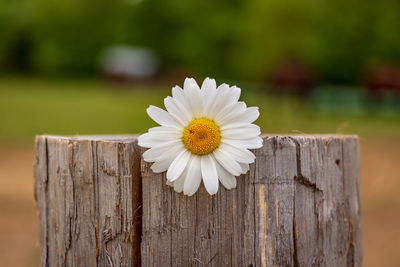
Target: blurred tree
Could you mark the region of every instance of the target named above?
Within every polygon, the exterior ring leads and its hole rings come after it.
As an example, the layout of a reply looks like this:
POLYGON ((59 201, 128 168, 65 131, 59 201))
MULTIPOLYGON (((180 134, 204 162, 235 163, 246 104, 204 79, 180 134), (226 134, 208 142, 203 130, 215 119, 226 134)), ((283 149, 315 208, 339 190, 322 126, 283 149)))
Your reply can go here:
POLYGON ((173 0, 169 1, 155 0, 150 0, 142 2, 138 7, 137 17, 134 22, 146 26, 144 33, 143 40, 147 40, 146 44, 159 52, 167 67, 177 67, 193 69, 202 74, 207 75, 223 75, 227 73, 227 65, 229 62, 230 51, 233 41, 235 29, 240 22, 240 17, 236 14, 240 7, 240 1, 202 1, 198 0, 194 1, 187 1, 173 0))
POLYGON ((339 83, 359 83, 360 74, 376 62, 388 62, 394 65, 400 61, 400 2, 396 0, 330 0, 326 1, 308 0, 281 1, 277 0, 254 0, 250 1, 228 0, 215 1, 205 0, 182 1, 178 0, 84 0, 18 0, 12 1, 0 0, 0 68, 1 72, 20 71, 32 71, 43 74, 66 75, 93 75, 98 72, 98 56, 104 48, 115 44, 151 47, 161 57, 163 69, 183 69, 202 76, 209 75, 231 79, 244 79, 256 81, 265 81, 273 67, 289 57, 299 59, 312 68, 313 76, 324 82, 339 83))
POLYGON ((2 0, 0 3, 0 69, 6 69, 10 72, 25 72, 30 71, 32 67, 33 40, 31 24, 34 19, 35 6, 27 0, 13 1, 11 2, 2 0))
POLYGON ((309 45, 313 45, 310 33, 311 24, 314 10, 318 7, 313 5, 314 0, 293 0, 289 2, 284 2, 277 0, 257 0, 246 2, 244 17, 239 26, 240 30, 237 36, 237 44, 235 48, 234 56, 239 64, 232 65, 232 72, 246 79, 265 80, 267 73, 274 64, 281 59, 289 57, 299 58, 303 58, 306 54, 309 45))
MULTIPOLYGON (((41 8, 36 22, 35 33, 36 51, 34 60, 38 71, 46 73, 54 73, 81 74, 94 73, 97 68, 98 56, 102 49, 107 46, 115 43, 124 41, 120 36, 121 19, 125 18, 121 2, 111 2, 106 0, 88 1, 80 1, 76 0, 62 1, 40 0, 41 8)), ((126 35, 128 29, 122 30, 126 35)))
POLYGON ((324 3, 316 14, 313 27, 313 33, 318 40, 313 51, 310 51, 310 59, 318 73, 320 77, 324 80, 334 83, 344 84, 357 82, 366 59, 371 50, 371 42, 374 38, 373 25, 375 21, 374 17, 376 12, 373 8, 376 5, 370 0, 363 1, 355 0, 337 0, 335 1, 328 1, 324 3))

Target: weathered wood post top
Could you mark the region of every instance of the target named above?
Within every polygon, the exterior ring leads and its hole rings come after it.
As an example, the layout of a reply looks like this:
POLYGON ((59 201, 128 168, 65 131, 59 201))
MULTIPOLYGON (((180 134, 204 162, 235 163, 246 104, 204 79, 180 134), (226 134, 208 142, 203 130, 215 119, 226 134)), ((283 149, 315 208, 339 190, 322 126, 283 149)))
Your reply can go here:
POLYGON ((357 136, 324 135, 264 136, 263 147, 254 151, 256 160, 247 174, 238 177, 236 189, 227 190, 221 186, 217 194, 211 197, 202 186, 194 196, 188 197, 176 192, 166 184, 165 174, 155 174, 141 158, 144 149, 139 147, 135 136, 86 136, 66 137, 41 135, 36 137, 35 180, 35 195, 39 211, 40 229, 41 266, 361 266, 362 255, 360 201, 359 142, 357 136))

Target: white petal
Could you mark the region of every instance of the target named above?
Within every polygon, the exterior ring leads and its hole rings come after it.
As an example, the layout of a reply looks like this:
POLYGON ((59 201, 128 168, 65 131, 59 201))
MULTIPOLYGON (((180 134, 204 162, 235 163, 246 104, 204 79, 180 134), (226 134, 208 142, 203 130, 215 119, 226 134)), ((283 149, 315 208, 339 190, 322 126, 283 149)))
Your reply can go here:
POLYGON ((166 126, 177 128, 181 128, 183 126, 180 126, 178 122, 166 111, 160 108, 151 105, 147 110, 148 115, 156 122, 161 125, 166 126))
POLYGON ((216 91, 216 95, 214 100, 212 104, 210 104, 208 109, 204 111, 206 115, 212 118, 215 118, 218 112, 226 106, 226 104, 228 97, 229 91, 228 93, 229 87, 228 85, 224 83, 219 86, 216 91))
POLYGON ((172 163, 179 153, 185 149, 182 145, 179 145, 175 146, 171 146, 168 150, 168 152, 160 155, 156 158, 154 163, 151 167, 152 171, 155 173, 160 173, 166 171, 172 163))
POLYGON ((259 126, 252 124, 247 124, 245 127, 221 130, 221 136, 225 138, 232 139, 239 139, 248 138, 248 139, 259 136, 261 133, 259 126))
POLYGON ((232 86, 230 89, 229 94, 229 100, 228 98, 229 103, 233 102, 233 103, 238 101, 240 97, 241 93, 241 89, 236 86, 232 86))
MULTIPOLYGON (((190 108, 189 108, 184 105, 179 101, 177 99, 173 98, 176 105, 181 113, 181 116, 184 117, 184 121, 186 122, 190 122, 194 117, 193 113, 190 108)), ((185 97, 186 99, 186 96, 185 97)), ((187 126, 187 123, 186 124, 187 126)))
POLYGON ((164 99, 164 104, 167 110, 174 119, 179 122, 182 126, 186 126, 188 123, 189 122, 182 112, 176 104, 175 100, 171 97, 169 96, 164 99))
POLYGON ((183 190, 185 195, 189 195, 190 196, 194 194, 198 189, 201 182, 201 166, 200 157, 196 156, 193 156, 189 166, 188 167, 188 172, 186 178, 184 182, 184 186, 183 190))
POLYGON ((229 154, 218 148, 219 149, 214 150, 213 154, 215 158, 218 162, 222 166, 230 173, 235 176, 239 176, 240 175, 242 170, 238 162, 235 161, 229 154))
POLYGON ((184 149, 186 150, 181 151, 178 155, 173 161, 168 169, 167 174, 167 179, 170 181, 175 181, 181 175, 185 168, 191 156, 191 154, 188 150, 184 149))
POLYGON ((263 145, 263 141, 261 137, 258 136, 250 139, 229 139, 225 138, 221 139, 221 142, 224 143, 236 146, 240 146, 244 148, 250 149, 254 149, 261 148, 263 145))
POLYGON ((225 114, 224 116, 218 116, 219 114, 216 116, 221 118, 217 119, 216 119, 219 125, 223 126, 233 121, 236 121, 236 118, 245 112, 247 107, 245 103, 243 102, 237 102, 232 106, 234 106, 230 112, 225 114))
POLYGON ((242 174, 246 174, 249 170, 249 164, 243 163, 239 163, 242 169, 242 174))
POLYGON ((235 176, 230 173, 217 162, 216 163, 216 167, 219 179, 222 184, 225 188, 230 189, 235 188, 237 183, 235 176))
POLYGON ((225 152, 232 156, 237 162, 244 163, 248 163, 246 164, 253 163, 255 159, 255 158, 254 154, 248 150, 244 148, 222 143, 219 147, 220 150, 225 152))
POLYGON ((222 118, 226 116, 236 108, 239 108, 241 104, 240 105, 237 101, 236 103, 232 103, 224 107, 220 110, 216 112, 215 119, 217 122, 222 118))
POLYGON ((176 140, 172 141, 166 142, 161 145, 156 146, 149 149, 143 153, 143 159, 147 162, 153 162, 159 158, 161 156, 166 154, 164 153, 168 153, 169 151, 170 150, 176 146, 181 147, 182 147, 182 141, 180 140, 176 140))
POLYGON ((203 82, 202 86, 201 87, 201 92, 203 96, 203 98, 205 110, 207 110, 212 103, 214 102, 217 91, 216 90, 216 83, 214 79, 206 78, 203 82))
POLYGON ((236 122, 239 122, 252 123, 256 120, 258 119, 260 113, 259 112, 259 108, 257 107, 248 107, 245 112, 240 116, 235 119, 236 122))
POLYGON ((192 87, 190 88, 195 88, 200 90, 200 89, 197 83, 194 78, 185 78, 184 85, 184 92, 187 88, 192 87))
POLYGON ((239 88, 235 86, 229 87, 229 85, 225 84, 221 84, 217 89, 217 94, 214 106, 213 107, 213 112, 217 112, 219 111, 226 106, 231 104, 237 102, 240 96, 241 92, 240 88, 239 88))
POLYGON ((167 171, 169 167, 173 161, 174 159, 174 157, 167 157, 167 158, 159 160, 156 161, 152 164, 151 169, 154 173, 161 173, 167 171))
POLYGON ((174 190, 179 193, 183 191, 183 188, 185 180, 187 176, 188 170, 189 165, 190 167, 190 162, 192 161, 189 161, 185 169, 180 177, 176 180, 173 183, 174 190))
POLYGON ((149 128, 148 132, 152 134, 156 134, 160 136, 164 136, 168 135, 177 136, 181 137, 183 129, 179 129, 172 127, 160 126, 155 127, 149 128))
MULTIPOLYGON (((242 128, 242 129, 247 127, 248 126, 252 124, 246 123, 227 123, 229 124, 225 124, 220 126, 220 130, 223 131, 230 129, 238 129, 242 128)), ((252 127, 251 125, 250 127, 252 127)))
POLYGON ((201 157, 201 165, 202 179, 205 187, 207 191, 210 195, 217 193, 218 189, 218 176, 217 171, 215 165, 214 158, 209 155, 205 155, 201 157))
POLYGON ((259 116, 259 112, 258 107, 250 107, 248 108, 247 108, 243 111, 239 113, 234 116, 232 116, 224 121, 223 120, 224 126, 230 127, 229 126, 232 124, 243 124, 247 123, 250 124, 256 120, 259 116))
POLYGON ((181 135, 167 134, 163 135, 151 133, 146 133, 141 135, 140 135, 138 139, 138 144, 143 147, 149 148, 161 145, 166 142, 180 139, 181 135))
POLYGON ((193 115, 188 101, 184 92, 179 86, 176 86, 172 88, 172 95, 177 105, 181 111, 182 113, 186 118, 189 121, 193 119, 193 115))
POLYGON ((186 103, 186 99, 184 98, 184 94, 183 89, 178 86, 174 86, 172 89, 172 96, 176 99, 182 102, 182 103, 186 103))
POLYGON ((197 84, 196 81, 192 78, 186 78, 184 84, 184 91, 191 108, 194 116, 198 117, 203 115, 203 98, 200 89, 197 84))
POLYGON ((138 138, 138 145, 142 147, 149 148, 160 145, 165 142, 165 141, 154 138, 148 133, 147 133, 140 135, 138 138))

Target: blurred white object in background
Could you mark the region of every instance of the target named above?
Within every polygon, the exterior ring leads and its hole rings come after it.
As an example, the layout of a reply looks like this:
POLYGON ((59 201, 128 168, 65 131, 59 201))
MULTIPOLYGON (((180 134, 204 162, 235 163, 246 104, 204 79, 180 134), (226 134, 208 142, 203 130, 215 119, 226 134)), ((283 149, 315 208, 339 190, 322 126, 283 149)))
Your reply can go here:
POLYGON ((110 78, 120 80, 132 80, 153 78, 157 74, 159 67, 159 58, 153 51, 147 48, 122 45, 116 45, 107 48, 101 53, 100 60, 100 66, 103 73, 110 78))

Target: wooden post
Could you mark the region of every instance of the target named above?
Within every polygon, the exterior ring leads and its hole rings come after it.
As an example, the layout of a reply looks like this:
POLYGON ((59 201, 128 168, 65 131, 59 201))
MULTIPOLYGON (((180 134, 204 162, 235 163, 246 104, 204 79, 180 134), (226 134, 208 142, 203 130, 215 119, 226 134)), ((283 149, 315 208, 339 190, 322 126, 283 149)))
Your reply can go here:
POLYGON ((226 190, 221 186, 216 196, 209 196, 202 185, 194 196, 188 197, 175 192, 166 183, 165 174, 154 174, 150 169, 150 164, 139 159, 143 149, 137 147, 136 137, 66 137, 40 136, 36 137, 35 194, 39 210, 41 231, 40 236, 41 266, 277 266, 361 266, 362 255, 359 180, 359 147, 358 138, 353 136, 311 136, 265 136, 263 148, 255 150, 256 162, 250 166, 250 172, 238 178, 237 189, 226 190))
POLYGON ((41 266, 126 266, 139 265, 140 259, 140 205, 141 201, 140 156, 135 136, 126 138, 120 137, 111 138, 99 137, 69 137, 37 136, 36 141, 35 187, 35 195, 39 209, 40 229, 41 266))

